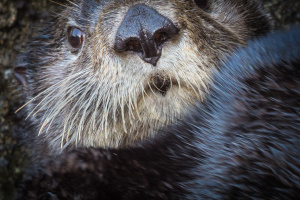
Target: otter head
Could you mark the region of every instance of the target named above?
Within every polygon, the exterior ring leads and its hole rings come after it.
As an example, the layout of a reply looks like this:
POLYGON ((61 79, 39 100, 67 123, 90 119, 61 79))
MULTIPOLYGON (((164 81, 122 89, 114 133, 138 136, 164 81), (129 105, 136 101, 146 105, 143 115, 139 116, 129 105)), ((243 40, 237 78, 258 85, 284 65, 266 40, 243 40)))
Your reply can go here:
POLYGON ((28 44, 27 52, 20 56, 15 72, 17 78, 24 86, 24 94, 28 100, 25 109, 29 119, 35 128, 33 134, 36 140, 46 144, 50 151, 55 154, 66 148, 93 146, 94 147, 117 147, 130 145, 145 138, 153 136, 156 130, 173 122, 185 112, 189 106, 203 100, 208 91, 208 86, 212 78, 212 73, 227 54, 240 44, 244 45, 249 38, 266 33, 270 28, 268 17, 263 11, 258 1, 254 0, 131 0, 125 1, 113 0, 74 0, 60 10, 42 30, 40 35, 28 44))

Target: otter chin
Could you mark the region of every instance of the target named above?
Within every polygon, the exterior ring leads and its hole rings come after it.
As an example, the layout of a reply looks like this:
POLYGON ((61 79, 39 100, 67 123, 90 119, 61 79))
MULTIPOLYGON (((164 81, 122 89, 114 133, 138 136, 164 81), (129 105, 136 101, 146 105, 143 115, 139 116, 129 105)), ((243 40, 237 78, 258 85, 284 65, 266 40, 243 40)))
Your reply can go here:
POLYGON ((158 130, 172 123, 186 114, 190 107, 197 102, 202 102, 208 93, 213 73, 228 54, 241 45, 245 46, 249 39, 266 34, 271 28, 269 16, 263 9, 259 1, 245 0, 208 0, 204 1, 192 0, 161 0, 153 1, 139 0, 119 1, 75 0, 60 7, 49 22, 41 29, 40 34, 29 42, 24 53, 19 56, 15 69, 16 77, 23 85, 26 104, 20 108, 20 113, 27 117, 22 135, 31 143, 38 154, 57 155, 65 149, 72 149, 80 147, 93 147, 116 148, 134 145, 137 142, 154 136, 158 130))

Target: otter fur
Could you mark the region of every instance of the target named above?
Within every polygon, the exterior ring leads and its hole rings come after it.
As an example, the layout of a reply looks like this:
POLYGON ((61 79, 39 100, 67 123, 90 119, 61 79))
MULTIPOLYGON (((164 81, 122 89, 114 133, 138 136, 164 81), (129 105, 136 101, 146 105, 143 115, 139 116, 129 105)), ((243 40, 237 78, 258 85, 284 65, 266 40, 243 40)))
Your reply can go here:
POLYGON ((18 112, 25 117, 23 128, 17 130, 25 143, 32 146, 34 162, 38 162, 48 156, 56 156, 65 150, 87 147, 119 148, 133 145, 138 142, 154 136, 162 128, 174 123, 188 112, 190 107, 204 100, 209 92, 209 87, 213 73, 226 56, 240 45, 245 46, 249 39, 268 33, 272 26, 268 15, 264 11, 260 2, 256 0, 208 0, 204 1, 182 0, 128 0, 124 1, 74 0, 67 2, 53 17, 53 18, 28 45, 25 53, 19 56, 15 70, 16 77, 24 86, 25 105, 18 112))
POLYGON ((186 116, 175 125, 171 125, 159 132, 153 139, 149 139, 134 147, 119 149, 83 148, 61 154, 57 159, 47 161, 45 166, 24 182, 18 199, 299 199, 300 195, 300 27, 295 27, 289 31, 273 33, 265 37, 248 42, 247 48, 239 48, 220 66, 219 70, 214 70, 213 80, 210 93, 203 103, 199 102, 186 116))

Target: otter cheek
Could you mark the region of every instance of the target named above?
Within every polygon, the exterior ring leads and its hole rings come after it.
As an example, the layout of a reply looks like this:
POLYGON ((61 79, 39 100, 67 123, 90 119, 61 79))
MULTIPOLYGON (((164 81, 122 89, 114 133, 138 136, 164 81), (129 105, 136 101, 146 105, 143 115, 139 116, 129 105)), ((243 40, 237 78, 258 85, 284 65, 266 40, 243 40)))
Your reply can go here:
POLYGON ((14 70, 14 75, 18 82, 21 84, 26 87, 28 82, 26 77, 27 69, 26 67, 15 67, 14 70))

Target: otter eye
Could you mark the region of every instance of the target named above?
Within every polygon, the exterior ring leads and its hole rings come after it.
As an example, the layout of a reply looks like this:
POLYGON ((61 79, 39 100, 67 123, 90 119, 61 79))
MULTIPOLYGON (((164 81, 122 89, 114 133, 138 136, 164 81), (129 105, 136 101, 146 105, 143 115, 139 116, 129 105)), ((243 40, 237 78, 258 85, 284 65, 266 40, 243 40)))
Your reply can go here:
POLYGON ((208 0, 194 0, 195 4, 200 8, 204 10, 207 10, 208 8, 208 4, 209 4, 208 0))
POLYGON ((79 29, 74 27, 70 27, 68 30, 68 41, 73 48, 80 48, 82 45, 84 41, 85 37, 85 33, 79 29))

